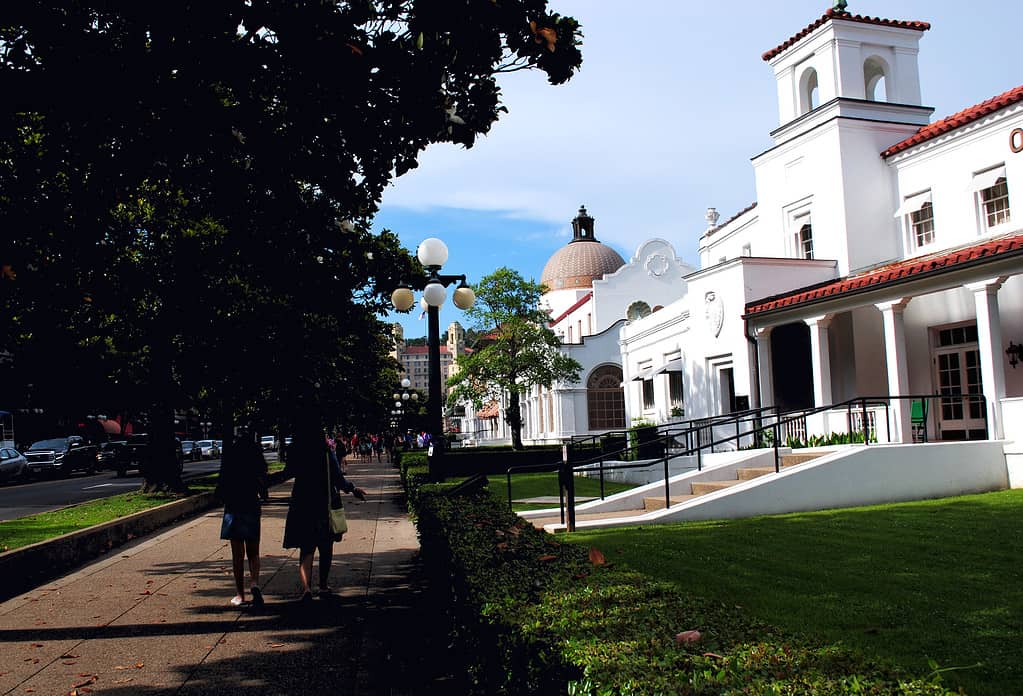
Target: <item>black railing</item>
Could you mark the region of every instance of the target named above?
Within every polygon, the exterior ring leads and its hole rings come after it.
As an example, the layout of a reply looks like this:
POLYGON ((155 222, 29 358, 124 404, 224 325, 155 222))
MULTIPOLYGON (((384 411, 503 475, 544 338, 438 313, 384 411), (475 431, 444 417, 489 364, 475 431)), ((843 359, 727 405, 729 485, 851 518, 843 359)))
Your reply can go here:
POLYGON ((983 394, 926 394, 916 395, 861 397, 826 406, 800 409, 783 412, 773 406, 724 415, 656 425, 657 437, 633 442, 629 435, 636 430, 616 430, 596 435, 571 437, 563 447, 563 461, 559 464, 512 466, 506 472, 509 507, 512 505, 512 473, 559 471, 559 503, 562 524, 566 524, 566 509, 569 531, 573 531, 575 519, 574 478, 576 474, 596 473, 599 477, 600 499, 605 499, 605 474, 610 471, 647 468, 660 463, 663 467, 665 507, 670 507, 670 460, 695 455, 697 471, 702 471, 702 456, 705 449, 715 453, 717 447, 733 444, 733 451, 744 449, 743 442, 747 440, 749 449, 773 447, 775 473, 781 469, 780 449, 794 439, 806 440, 808 417, 832 411, 846 410, 846 433, 857 433, 865 446, 878 441, 877 424, 873 409, 885 409, 886 437, 890 442, 892 430, 891 403, 910 401, 910 417, 901 427, 910 430, 914 442, 929 442, 930 404, 937 401, 940 415, 978 413, 975 419, 984 419, 984 433, 989 432, 983 394), (619 442, 625 439, 622 448, 604 450, 595 457, 586 458, 582 456, 602 442, 619 442), (642 447, 647 453, 656 449, 661 455, 637 460, 642 447), (715 428, 735 428, 725 437, 715 438, 715 428), (792 436, 802 433, 802 439, 792 436))

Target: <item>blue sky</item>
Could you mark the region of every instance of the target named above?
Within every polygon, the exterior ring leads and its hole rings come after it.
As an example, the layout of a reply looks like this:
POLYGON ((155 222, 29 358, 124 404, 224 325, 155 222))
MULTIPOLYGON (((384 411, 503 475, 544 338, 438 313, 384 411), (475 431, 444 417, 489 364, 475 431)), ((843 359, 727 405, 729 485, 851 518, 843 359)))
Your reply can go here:
MULTIPOLYGON (((426 150, 417 169, 395 181, 385 195, 373 229, 392 229, 413 253, 421 239, 436 235, 448 244, 450 257, 442 272, 467 275, 471 284, 503 265, 537 281, 548 258, 571 238, 571 220, 582 203, 595 219, 595 236, 628 259, 646 238, 667 238, 685 262, 698 266, 698 239, 705 227, 704 212, 713 205, 724 220, 756 199, 750 159, 771 146, 769 132, 778 126, 776 86, 771 68, 760 56, 819 18, 831 4, 812 0, 753 3, 700 3, 671 0, 641 0, 629 4, 604 0, 549 0, 552 10, 578 18, 584 34, 582 70, 567 84, 552 88, 540 73, 514 73, 502 77, 503 101, 510 111, 470 150, 442 144, 426 150)), ((933 121, 1023 84, 1023 52, 1019 13, 1008 3, 985 0, 972 2, 849 0, 848 12, 932 23, 921 39, 919 61, 924 105, 934 107, 933 121)), ((402 322, 407 338, 426 335, 426 322, 417 311, 387 318, 402 322)), ((441 310, 441 331, 453 320, 471 325, 449 300, 441 310)))

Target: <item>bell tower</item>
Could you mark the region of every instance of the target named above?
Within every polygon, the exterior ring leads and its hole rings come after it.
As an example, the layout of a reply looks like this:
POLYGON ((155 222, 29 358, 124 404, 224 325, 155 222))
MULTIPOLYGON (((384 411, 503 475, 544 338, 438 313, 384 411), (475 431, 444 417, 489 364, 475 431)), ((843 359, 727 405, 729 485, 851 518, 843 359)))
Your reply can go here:
POLYGON ((918 58, 918 44, 923 32, 931 28, 927 22, 895 20, 851 14, 844 0, 840 0, 821 17, 776 47, 763 54, 763 59, 772 65, 777 83, 779 119, 782 128, 821 107, 833 104, 837 100, 846 100, 856 105, 857 117, 898 122, 910 122, 925 125, 930 112, 923 115, 898 107, 922 107, 918 58))

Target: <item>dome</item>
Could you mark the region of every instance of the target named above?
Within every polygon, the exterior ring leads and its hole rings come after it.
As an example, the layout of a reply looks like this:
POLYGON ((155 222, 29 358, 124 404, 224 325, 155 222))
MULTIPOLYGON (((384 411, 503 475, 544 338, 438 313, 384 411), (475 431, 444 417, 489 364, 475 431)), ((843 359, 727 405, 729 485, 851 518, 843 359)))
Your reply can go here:
POLYGON ((593 280, 598 279, 621 268, 626 263, 615 250, 602 244, 593 237, 593 218, 587 215, 585 207, 581 207, 578 215, 573 221, 573 239, 550 257, 542 272, 541 281, 550 291, 591 287, 593 280))

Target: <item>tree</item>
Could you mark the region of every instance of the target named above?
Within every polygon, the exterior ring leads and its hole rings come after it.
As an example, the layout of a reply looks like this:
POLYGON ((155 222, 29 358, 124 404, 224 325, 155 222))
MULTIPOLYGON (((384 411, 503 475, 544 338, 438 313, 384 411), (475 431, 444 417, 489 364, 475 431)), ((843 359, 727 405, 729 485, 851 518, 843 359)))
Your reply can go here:
MULTIPOLYGON (((0 322, 0 346, 12 350, 18 372, 45 368, 55 349, 102 364, 106 384, 131 382, 141 388, 123 390, 148 412, 157 451, 170 453, 172 410, 182 406, 220 409, 225 418, 295 407, 365 414, 364 393, 385 393, 388 387, 345 378, 346 364, 364 375, 385 365, 378 318, 392 288, 416 271, 393 235, 372 236, 368 231, 383 192, 394 177, 416 166, 418 156, 430 143, 451 142, 470 147, 503 112, 495 75, 512 70, 539 68, 554 85, 566 81, 580 64, 578 23, 548 11, 546 0, 428 0, 351 0, 347 2, 239 0, 143 4, 130 0, 31 0, 4 4, 0 12, 0 228, 0 322), (41 336, 58 336, 40 353, 41 336)), ((147 487, 179 487, 169 455, 145 472, 147 487)))
POLYGON ((538 307, 543 288, 537 283, 523 279, 517 271, 504 267, 483 278, 475 288, 477 302, 467 313, 477 324, 477 330, 484 335, 474 351, 457 359, 458 373, 449 380, 449 404, 469 400, 478 410, 487 401, 510 395, 504 416, 512 431, 512 444, 515 449, 522 449, 520 397, 536 386, 550 387, 557 382, 576 382, 582 367, 576 360, 560 352, 561 341, 546 325, 548 316, 538 307))

